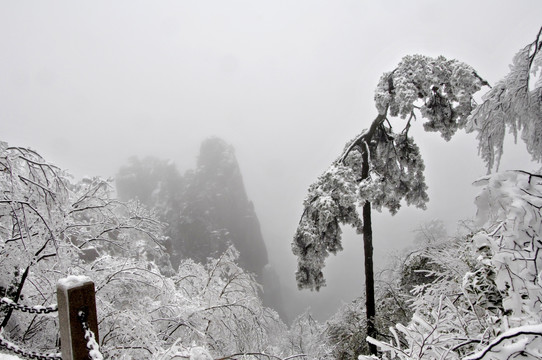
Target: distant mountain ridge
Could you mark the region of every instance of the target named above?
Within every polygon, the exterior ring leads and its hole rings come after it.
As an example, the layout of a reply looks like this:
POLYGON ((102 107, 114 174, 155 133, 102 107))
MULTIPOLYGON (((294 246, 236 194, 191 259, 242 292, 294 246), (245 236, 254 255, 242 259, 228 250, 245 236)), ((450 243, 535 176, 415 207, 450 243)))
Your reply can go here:
POLYGON ((156 211, 160 219, 168 224, 165 233, 169 239, 167 246, 173 268, 177 268, 181 259, 190 258, 200 262, 205 262, 207 258, 220 256, 231 244, 240 252, 239 265, 248 271, 254 273, 264 288, 264 302, 281 312, 280 286, 276 275, 268 264, 268 255, 260 228, 260 224, 252 203, 248 198, 233 147, 220 138, 212 137, 202 142, 196 168, 181 175, 172 162, 151 157, 140 159, 135 157, 119 170, 116 179, 117 194, 120 200, 137 199, 146 206, 156 211))
POLYGON ((206 256, 217 255, 216 250, 222 252, 229 244, 233 244, 240 252, 239 262, 242 267, 260 277, 264 267, 268 262, 267 250, 261 233, 259 221, 254 210, 252 202, 248 199, 240 170, 235 156, 233 147, 219 138, 209 138, 202 143, 195 172, 187 174, 188 182, 185 194, 184 207, 181 211, 181 231, 189 244, 188 249, 180 249, 181 253, 185 250, 190 257, 190 248, 202 241, 209 242, 212 250, 206 256))

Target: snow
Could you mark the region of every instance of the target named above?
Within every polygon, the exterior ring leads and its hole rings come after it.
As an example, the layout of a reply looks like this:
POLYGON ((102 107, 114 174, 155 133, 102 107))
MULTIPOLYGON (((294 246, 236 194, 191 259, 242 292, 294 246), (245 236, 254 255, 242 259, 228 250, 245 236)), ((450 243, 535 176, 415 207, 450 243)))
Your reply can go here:
POLYGON ((204 348, 200 347, 194 347, 190 349, 190 360, 212 360, 212 358, 208 351, 204 348))
POLYGON ((520 339, 513 343, 498 347, 504 340, 513 338, 516 339, 522 335, 527 335, 542 336, 542 324, 538 324, 534 325, 527 325, 514 328, 503 333, 496 338, 484 349, 476 353, 465 358, 464 360, 482 359, 487 353, 492 352, 498 353, 498 357, 501 359, 506 359, 510 356, 521 352, 525 350, 528 343, 527 339, 520 339))
POLYGON ((81 285, 85 283, 92 282, 91 278, 87 276, 80 275, 78 276, 74 275, 70 275, 70 276, 58 280, 57 285, 66 288, 70 288, 75 287, 81 285))
POLYGON ((0 353, 0 360, 22 360, 22 359, 16 356, 12 355, 4 354, 0 353))
POLYGON ((5 297, 4 297, 0 299, 0 303, 1 302, 5 304, 10 305, 14 304, 14 301, 12 299, 5 297))
POLYGON ((86 329, 84 337, 87 339, 87 349, 88 347, 90 349, 89 353, 89 357, 93 360, 103 360, 104 358, 100 351, 99 350, 99 346, 95 339, 94 335, 90 329, 86 329))

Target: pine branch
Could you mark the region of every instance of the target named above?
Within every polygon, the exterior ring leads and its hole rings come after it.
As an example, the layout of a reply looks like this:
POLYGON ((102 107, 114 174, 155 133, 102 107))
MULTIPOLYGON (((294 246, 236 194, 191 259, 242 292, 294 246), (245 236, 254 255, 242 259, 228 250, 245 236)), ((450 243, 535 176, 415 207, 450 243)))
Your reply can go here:
POLYGON ((526 330, 522 330, 516 331, 513 329, 501 335, 494 340, 485 348, 481 351, 465 358, 465 360, 480 360, 485 357, 488 353, 492 351, 492 349, 501 344, 503 341, 516 338, 523 335, 538 336, 542 336, 542 331, 538 330, 529 330, 530 326, 525 326, 526 330))

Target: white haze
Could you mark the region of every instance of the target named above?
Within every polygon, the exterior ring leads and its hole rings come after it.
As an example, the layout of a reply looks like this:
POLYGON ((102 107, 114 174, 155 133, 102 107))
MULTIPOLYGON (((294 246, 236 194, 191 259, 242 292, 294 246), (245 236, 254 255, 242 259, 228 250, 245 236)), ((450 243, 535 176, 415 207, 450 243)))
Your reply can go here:
MULTIPOLYGON (((381 74, 394 68, 402 56, 409 54, 442 55, 469 63, 492 84, 506 74, 513 55, 523 46, 533 41, 541 24, 542 1, 336 1, 299 0, 193 1, 4 1, 0 1, 0 138, 12 145, 33 147, 47 159, 72 172, 76 178, 86 175, 113 176, 131 155, 151 155, 174 160, 181 171, 194 167, 201 140, 214 134, 234 145, 249 197, 253 200, 270 256, 270 260, 292 292, 285 294, 287 303, 299 309, 310 305, 317 318, 324 319, 340 305, 363 293, 361 238, 346 230, 345 251, 329 259, 326 271, 328 286, 319 293, 297 292, 294 281, 295 261, 289 246, 300 216, 306 189, 342 150, 344 143, 370 124, 376 115, 372 93, 381 74)), ((485 173, 473 136, 459 135, 447 143, 435 134, 422 133, 419 122, 415 135, 426 160, 426 174, 431 200, 426 211, 403 208, 395 218, 386 213, 375 216, 374 235, 377 264, 383 266, 393 251, 397 252, 411 244, 412 230, 432 218, 444 219, 452 233, 458 220, 474 216, 472 181, 485 173)), ((521 145, 507 152, 502 168, 533 168, 521 145)))

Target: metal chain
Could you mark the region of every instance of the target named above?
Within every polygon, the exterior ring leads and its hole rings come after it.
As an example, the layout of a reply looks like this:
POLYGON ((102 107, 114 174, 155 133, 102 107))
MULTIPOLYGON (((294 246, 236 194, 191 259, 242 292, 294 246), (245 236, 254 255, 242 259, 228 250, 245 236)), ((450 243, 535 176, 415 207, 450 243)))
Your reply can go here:
POLYGON ((38 353, 34 351, 28 351, 21 348, 17 345, 4 338, 2 334, 4 328, 0 328, 0 346, 3 347, 12 352, 27 358, 33 359, 44 360, 62 360, 61 353, 52 353, 48 354, 38 353))
POLYGON ((53 304, 49 306, 44 306, 38 305, 30 307, 30 306, 15 303, 14 301, 8 298, 4 297, 0 299, 0 303, 4 304, 14 309, 25 312, 39 314, 45 314, 55 312, 59 310, 57 304, 53 304))
POLYGON ((84 310, 78 310, 78 318, 81 323, 83 329, 85 333, 84 337, 87 342, 87 348, 89 351, 89 359, 94 360, 103 360, 104 358, 99 350, 99 346, 95 338, 95 334, 91 330, 87 321, 88 315, 84 310))
MULTIPOLYGON (((62 360, 61 354, 59 353, 44 354, 33 351, 28 351, 23 349, 17 345, 4 338, 2 334, 4 328, 0 328, 0 346, 5 348, 10 351, 24 357, 32 359, 47 360, 51 359, 56 360, 62 360)), ((30 306, 19 304, 8 298, 4 297, 0 299, 0 303, 4 304, 13 309, 29 313, 40 314, 45 314, 58 311, 58 306, 55 304, 48 306, 43 306, 39 305, 35 306, 30 306)))

